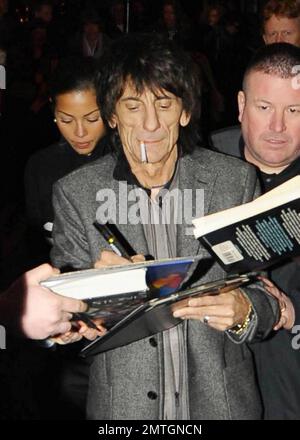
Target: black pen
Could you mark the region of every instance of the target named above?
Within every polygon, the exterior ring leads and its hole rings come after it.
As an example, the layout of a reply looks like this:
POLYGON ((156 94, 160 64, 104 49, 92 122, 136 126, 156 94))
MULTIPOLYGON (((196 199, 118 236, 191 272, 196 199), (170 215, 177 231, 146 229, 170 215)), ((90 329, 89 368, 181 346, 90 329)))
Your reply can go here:
POLYGON ((80 320, 83 322, 89 327, 99 331, 99 329, 96 325, 92 320, 92 319, 85 315, 84 312, 79 312, 77 313, 73 313, 73 320, 78 321, 76 320, 80 320))
POLYGON ((113 251, 119 256, 129 259, 130 259, 130 256, 126 250, 121 244, 114 234, 112 232, 110 229, 108 224, 101 224, 96 221, 93 224, 96 229, 97 229, 108 244, 113 251))

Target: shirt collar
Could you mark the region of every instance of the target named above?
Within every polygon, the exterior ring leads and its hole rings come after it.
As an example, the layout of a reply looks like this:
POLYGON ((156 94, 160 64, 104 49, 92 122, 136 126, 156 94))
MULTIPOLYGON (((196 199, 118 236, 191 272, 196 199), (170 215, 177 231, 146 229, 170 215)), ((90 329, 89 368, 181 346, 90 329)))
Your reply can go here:
MULTIPOLYGON (((142 186, 136 177, 132 172, 128 161, 125 155, 123 150, 118 153, 116 165, 113 172, 113 178, 118 181, 125 181, 129 184, 136 186, 143 189, 150 197, 151 190, 142 186)), ((178 165, 178 157, 177 159, 173 174, 171 178, 163 188, 169 189, 171 185, 175 175, 178 165)))
POLYGON ((268 191, 281 184, 293 177, 299 174, 300 174, 300 156, 294 160, 291 164, 278 174, 272 173, 274 174, 268 174, 261 171, 260 174, 261 175, 263 190, 268 191))

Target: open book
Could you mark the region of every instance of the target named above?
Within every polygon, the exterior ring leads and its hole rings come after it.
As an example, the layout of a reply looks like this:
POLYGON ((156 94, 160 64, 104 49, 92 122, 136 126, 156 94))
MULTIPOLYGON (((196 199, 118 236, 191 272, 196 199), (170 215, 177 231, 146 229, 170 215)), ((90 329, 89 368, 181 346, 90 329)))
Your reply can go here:
POLYGON ((193 220, 195 237, 201 240, 213 256, 217 259, 227 272, 239 273, 262 269, 276 263, 282 259, 300 255, 300 176, 296 176, 283 184, 268 192, 249 203, 193 220))
POLYGON ((108 267, 101 269, 90 269, 60 274, 40 283, 55 292, 62 295, 83 300, 87 303, 89 307, 87 312, 75 315, 77 319, 82 319, 89 323, 88 318, 101 318, 105 326, 109 328, 133 310, 150 299, 167 296, 179 290, 188 277, 191 267, 200 257, 194 257, 154 260, 119 266, 108 267))
POLYGON ((74 319, 81 319, 89 325, 94 328, 93 319, 97 318, 109 331, 92 342, 88 342, 79 354, 83 357, 92 355, 125 345, 168 329, 182 322, 180 318, 173 318, 173 312, 177 308, 186 306, 190 297, 209 294, 210 295, 231 290, 253 281, 255 274, 250 274, 239 276, 234 276, 212 282, 205 283, 191 288, 184 288, 198 263, 202 264, 198 256, 156 260, 122 266, 115 266, 102 269, 90 269, 58 275, 40 283, 57 293, 76 298, 83 299, 89 306, 87 312, 75 314, 74 319))
POLYGON ((115 348, 120 347, 169 329, 177 325, 183 321, 179 318, 173 318, 173 312, 177 309, 187 306, 189 298, 196 296, 211 295, 229 291, 252 282, 256 279, 256 274, 249 274, 238 276, 229 276, 225 281, 224 279, 202 284, 196 287, 185 289, 160 298, 154 298, 146 301, 137 306, 130 312, 125 314, 108 332, 89 343, 81 350, 80 355, 85 357, 107 351, 115 348))

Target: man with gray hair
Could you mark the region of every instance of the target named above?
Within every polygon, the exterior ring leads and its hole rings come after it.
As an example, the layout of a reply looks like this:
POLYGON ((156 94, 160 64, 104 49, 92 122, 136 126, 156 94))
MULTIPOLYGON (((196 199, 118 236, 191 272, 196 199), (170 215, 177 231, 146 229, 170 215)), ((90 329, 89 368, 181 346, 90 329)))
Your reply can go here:
MULTIPOLYGON (((99 252, 108 246, 92 225, 101 206, 103 191, 109 189, 112 195, 108 208, 120 206, 126 200, 127 212, 146 212, 150 221, 143 221, 142 214, 136 223, 115 216, 118 229, 134 247, 138 254, 152 254, 156 259, 200 254, 202 258, 193 275, 194 283, 216 280, 225 276, 219 264, 211 259, 207 266, 208 252, 187 231, 190 225, 184 215, 178 223, 178 209, 166 220, 167 196, 172 192, 178 196, 187 189, 204 192, 204 213, 211 213, 252 200, 257 193, 255 171, 250 165, 196 146, 194 123, 197 119, 198 76, 188 56, 171 42, 153 34, 141 36, 128 36, 116 41, 107 56, 102 60, 98 91, 100 113, 110 126, 114 153, 72 173, 56 184, 53 197, 55 211, 53 261, 59 267, 87 268, 96 265, 129 263, 126 259, 104 250, 99 261, 99 252), (127 188, 126 195, 118 199, 121 184, 127 188)), ((259 284, 252 285, 223 294, 190 299, 187 306, 175 311, 173 316, 183 319, 177 326, 169 330, 96 356, 91 367, 87 417, 95 419, 154 419, 167 420, 198 419, 255 419, 261 417, 259 400, 251 357, 246 342, 262 339, 267 336, 278 319, 277 302, 263 291, 259 284)), ((189 201, 195 208, 195 198, 189 201)))

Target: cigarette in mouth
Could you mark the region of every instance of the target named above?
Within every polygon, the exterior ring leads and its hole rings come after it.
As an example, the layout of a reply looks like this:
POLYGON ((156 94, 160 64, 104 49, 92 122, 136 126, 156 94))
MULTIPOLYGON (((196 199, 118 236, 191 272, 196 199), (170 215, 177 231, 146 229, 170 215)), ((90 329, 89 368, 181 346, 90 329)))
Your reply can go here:
POLYGON ((147 163, 148 161, 147 157, 146 146, 144 142, 141 142, 140 145, 141 155, 141 159, 142 163, 147 163))

